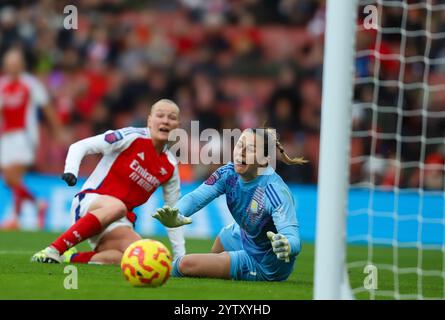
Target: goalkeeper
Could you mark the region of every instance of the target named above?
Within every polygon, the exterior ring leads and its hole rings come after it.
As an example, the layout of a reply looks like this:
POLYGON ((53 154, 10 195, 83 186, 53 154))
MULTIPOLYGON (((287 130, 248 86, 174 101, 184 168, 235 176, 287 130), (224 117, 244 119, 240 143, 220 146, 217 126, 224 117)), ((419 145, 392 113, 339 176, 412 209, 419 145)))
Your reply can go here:
POLYGON ((203 277, 255 281, 279 281, 286 280, 292 272, 296 258, 301 250, 299 230, 294 200, 287 186, 269 164, 269 142, 281 152, 282 160, 288 164, 301 164, 307 162, 301 158, 292 159, 286 154, 273 129, 246 129, 236 144, 233 152, 234 162, 221 167, 217 170, 198 188, 180 199, 174 208, 166 206, 157 210, 153 217, 168 227, 178 227, 192 222, 190 216, 222 194, 226 194, 227 205, 236 223, 227 226, 220 231, 209 254, 189 254, 176 259, 173 263, 172 276, 181 277, 203 277), (259 169, 264 169, 263 173, 259 175, 259 169))

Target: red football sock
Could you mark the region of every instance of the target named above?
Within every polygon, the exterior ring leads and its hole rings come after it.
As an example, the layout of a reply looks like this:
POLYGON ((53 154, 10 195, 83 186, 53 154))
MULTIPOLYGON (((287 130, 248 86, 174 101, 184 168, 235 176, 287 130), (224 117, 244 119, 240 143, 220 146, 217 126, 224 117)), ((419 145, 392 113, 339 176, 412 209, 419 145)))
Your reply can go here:
POLYGON ((17 218, 20 214, 21 209, 21 205, 23 201, 23 198, 19 196, 19 195, 14 192, 14 213, 17 218))
POLYGON ((28 200, 35 201, 35 198, 29 190, 23 185, 18 185, 20 186, 15 187, 13 191, 16 195, 24 199, 24 200, 28 200))
POLYGON ((97 252, 93 251, 89 251, 91 252, 80 252, 72 255, 70 262, 75 263, 88 263, 91 259, 97 252))
POLYGON ((83 241, 101 232, 102 228, 101 224, 97 217, 90 213, 88 213, 83 217, 81 218, 73 225, 53 242, 51 246, 58 250, 60 254, 63 254, 65 251, 83 241))
POLYGON ((35 202, 35 198, 30 192, 24 185, 15 186, 12 190, 14 197, 14 209, 16 216, 19 216, 21 209, 22 202, 25 200, 29 200, 35 202))
POLYGON ((38 207, 38 211, 37 215, 38 223, 39 228, 42 229, 45 227, 45 219, 48 207, 46 203, 40 203, 38 207))

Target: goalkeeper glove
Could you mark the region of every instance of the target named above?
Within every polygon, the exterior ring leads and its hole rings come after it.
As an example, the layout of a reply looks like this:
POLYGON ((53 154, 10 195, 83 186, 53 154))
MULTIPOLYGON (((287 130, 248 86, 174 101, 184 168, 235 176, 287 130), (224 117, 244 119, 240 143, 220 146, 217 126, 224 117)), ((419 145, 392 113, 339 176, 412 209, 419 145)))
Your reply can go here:
POLYGON ((267 235, 267 236, 271 242, 273 250, 279 260, 283 260, 286 262, 290 262, 289 257, 291 250, 290 245, 288 240, 284 235, 280 234, 276 234, 268 230, 267 235))
POLYGON ((152 217, 155 218, 161 222, 164 226, 168 227, 173 228, 192 223, 192 219, 184 216, 179 213, 179 209, 175 208, 172 208, 168 206, 165 206, 162 208, 157 209, 156 213, 153 214, 152 217))
POLYGON ((75 175, 71 173, 65 173, 60 177, 69 185, 67 186, 72 186, 76 185, 77 181, 77 179, 75 175))

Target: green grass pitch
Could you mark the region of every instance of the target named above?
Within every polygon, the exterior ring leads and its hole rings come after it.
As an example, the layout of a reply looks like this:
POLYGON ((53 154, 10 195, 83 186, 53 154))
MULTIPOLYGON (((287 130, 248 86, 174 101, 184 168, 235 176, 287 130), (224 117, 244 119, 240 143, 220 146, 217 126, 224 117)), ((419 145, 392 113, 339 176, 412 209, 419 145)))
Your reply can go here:
MULTIPOLYGON (((308 243, 303 243, 303 250, 297 261, 295 270, 287 281, 278 283, 255 282, 186 278, 172 278, 161 288, 135 288, 125 281, 118 266, 78 265, 78 290, 66 290, 63 285, 66 275, 63 268, 67 265, 49 265, 29 263, 30 255, 44 247, 55 238, 58 234, 39 232, 0 232, 0 299, 146 299, 153 300, 157 299, 190 300, 198 299, 227 300, 259 299, 263 300, 280 299, 312 299, 313 281, 314 246, 308 243)), ((444 279, 440 277, 423 275, 421 286, 423 296, 442 298, 444 294, 444 279)), ((427 253, 423 252, 422 263, 424 269, 443 270, 443 252, 427 253)), ((419 279, 416 273, 399 276, 400 293, 414 293, 418 291, 419 279)), ((417 250, 399 250, 399 267, 416 266, 419 258, 417 250)), ((378 290, 394 290, 394 276, 392 272, 379 269, 378 278, 378 290)), ((209 252, 213 241, 187 239, 187 252, 209 252)), ((374 251, 374 261, 381 263, 391 263, 393 258, 392 248, 379 248, 374 251)), ((365 275, 361 267, 350 269, 350 279, 353 287, 362 287, 365 275)), ((348 251, 349 260, 354 261, 366 259, 368 247, 351 247, 348 251)), ((369 298, 368 293, 361 293, 357 298, 369 298)), ((155 238, 169 245, 166 238, 155 238)), ((79 249, 88 249, 88 245, 82 244, 79 249)))

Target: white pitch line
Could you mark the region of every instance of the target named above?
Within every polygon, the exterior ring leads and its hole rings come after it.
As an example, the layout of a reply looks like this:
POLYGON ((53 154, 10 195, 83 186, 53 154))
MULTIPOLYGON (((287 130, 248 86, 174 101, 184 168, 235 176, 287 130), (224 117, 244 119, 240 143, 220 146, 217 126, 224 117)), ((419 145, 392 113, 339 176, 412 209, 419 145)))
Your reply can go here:
POLYGON ((0 255, 9 255, 7 254, 16 255, 28 255, 34 253, 33 251, 18 251, 11 250, 9 251, 0 251, 0 255))

